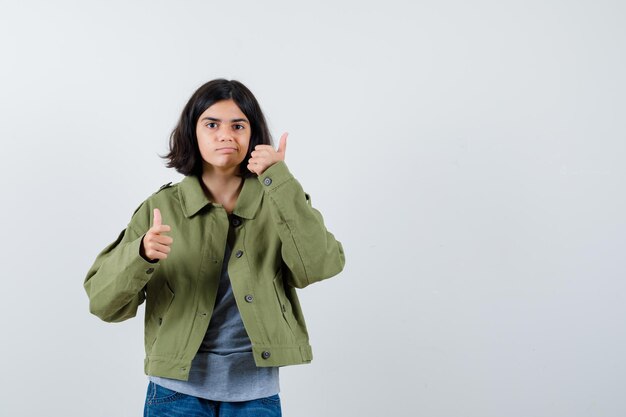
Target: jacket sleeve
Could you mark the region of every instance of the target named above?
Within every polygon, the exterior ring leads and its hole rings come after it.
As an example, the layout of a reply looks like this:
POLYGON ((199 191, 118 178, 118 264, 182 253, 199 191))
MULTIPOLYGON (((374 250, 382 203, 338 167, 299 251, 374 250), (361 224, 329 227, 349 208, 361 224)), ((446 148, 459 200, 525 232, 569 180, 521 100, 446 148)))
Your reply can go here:
POLYGON ((258 178, 263 185, 266 195, 269 199, 273 217, 282 243, 282 258, 290 272, 287 278, 288 285, 298 288, 303 288, 313 283, 336 275, 343 270, 345 263, 345 257, 342 245, 325 227, 321 213, 312 206, 310 196, 304 192, 300 184, 289 171, 284 161, 280 161, 269 167, 258 178))
MULTIPOLYGON (((131 220, 126 229, 121 232, 115 241, 104 248, 97 256, 84 281, 84 286, 90 301, 89 307, 91 313, 108 322, 119 322, 135 316, 139 305, 145 300, 144 287, 159 266, 158 262, 152 263, 144 259, 140 254, 140 245, 146 231, 140 233, 131 220)), ((143 204, 134 212, 136 213, 146 204, 143 204)))

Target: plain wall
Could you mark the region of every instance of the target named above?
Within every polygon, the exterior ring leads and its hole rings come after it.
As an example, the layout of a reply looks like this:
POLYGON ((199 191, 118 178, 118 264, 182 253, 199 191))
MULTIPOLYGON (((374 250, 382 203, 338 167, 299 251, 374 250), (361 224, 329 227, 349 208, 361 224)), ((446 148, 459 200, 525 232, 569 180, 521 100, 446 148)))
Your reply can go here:
POLYGON ((286 162, 347 252, 345 269, 339 276, 299 291, 315 354, 312 364, 281 368, 281 394, 284 416, 577 417, 626 415, 625 313, 626 185, 626 28, 623 1, 332 1, 312 2, 244 1, 61 1, 2 1, 0 9, 0 121, 2 197, 0 344, 0 416, 128 417, 141 415, 147 382, 143 369, 143 308, 135 319, 110 325, 90 315, 82 282, 97 253, 117 237, 138 205, 164 183, 183 179, 157 156, 166 152, 169 134, 190 94, 204 82, 219 77, 241 80, 257 95, 276 140, 284 130, 290 132, 286 162))

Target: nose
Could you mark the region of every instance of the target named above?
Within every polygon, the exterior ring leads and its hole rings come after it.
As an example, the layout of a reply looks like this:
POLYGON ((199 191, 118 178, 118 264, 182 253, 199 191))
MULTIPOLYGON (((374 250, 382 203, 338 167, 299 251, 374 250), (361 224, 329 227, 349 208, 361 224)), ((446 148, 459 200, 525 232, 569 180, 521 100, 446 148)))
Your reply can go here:
POLYGON ((221 141, 232 141, 233 139, 232 135, 229 129, 225 127, 221 127, 218 132, 218 140, 221 141))

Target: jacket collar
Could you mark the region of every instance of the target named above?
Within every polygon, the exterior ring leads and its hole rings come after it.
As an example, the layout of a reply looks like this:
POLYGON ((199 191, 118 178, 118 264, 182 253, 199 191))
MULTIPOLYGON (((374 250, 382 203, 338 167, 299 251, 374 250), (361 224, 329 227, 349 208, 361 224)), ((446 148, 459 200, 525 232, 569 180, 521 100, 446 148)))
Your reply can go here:
MULTIPOLYGON (((199 177, 195 175, 188 175, 182 180, 179 186, 179 195, 183 212, 187 218, 191 217, 207 205, 213 203, 205 194, 199 177)), ((249 177, 244 180, 244 184, 237 201, 233 214, 245 219, 253 219, 261 202, 263 195, 263 191, 261 185, 256 177, 249 177)))

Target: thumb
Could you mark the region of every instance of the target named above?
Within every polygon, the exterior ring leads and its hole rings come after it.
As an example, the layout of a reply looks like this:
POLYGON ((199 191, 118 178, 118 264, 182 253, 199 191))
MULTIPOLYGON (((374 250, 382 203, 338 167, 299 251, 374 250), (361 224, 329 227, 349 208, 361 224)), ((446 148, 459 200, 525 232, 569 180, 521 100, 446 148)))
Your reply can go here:
POLYGON ((155 208, 154 211, 153 226, 161 226, 162 224, 162 220, 160 210, 157 208, 155 208))
POLYGON ((281 137, 279 142, 279 146, 277 152, 282 154, 284 155, 286 151, 287 141, 288 134, 286 131, 281 137))

